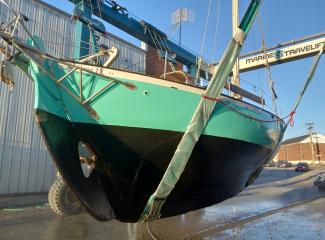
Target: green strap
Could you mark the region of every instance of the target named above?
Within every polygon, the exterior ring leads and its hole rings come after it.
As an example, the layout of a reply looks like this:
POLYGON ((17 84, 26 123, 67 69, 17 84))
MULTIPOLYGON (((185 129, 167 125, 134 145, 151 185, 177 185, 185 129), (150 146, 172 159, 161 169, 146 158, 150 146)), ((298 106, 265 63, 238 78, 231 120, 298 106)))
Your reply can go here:
POLYGON ((208 121, 216 103, 214 99, 218 98, 231 72, 237 58, 238 58, 242 45, 256 15, 260 4, 261 0, 252 0, 236 34, 229 44, 218 66, 217 70, 211 79, 207 89, 196 110, 181 140, 161 181, 155 192, 151 195, 139 220, 139 222, 146 222, 154 220, 160 217, 160 211, 167 198, 175 186, 184 170, 194 148, 208 121))

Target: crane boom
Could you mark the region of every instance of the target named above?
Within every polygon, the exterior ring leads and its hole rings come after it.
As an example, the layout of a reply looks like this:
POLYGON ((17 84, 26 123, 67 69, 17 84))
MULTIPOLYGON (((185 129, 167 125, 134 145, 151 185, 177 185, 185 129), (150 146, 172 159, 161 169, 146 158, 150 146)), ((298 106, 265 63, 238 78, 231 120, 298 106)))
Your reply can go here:
POLYGON ((112 0, 98 1, 100 0, 67 0, 75 4, 82 2, 89 5, 89 8, 91 8, 91 13, 95 15, 101 19, 124 31, 134 37, 142 41, 155 48, 164 52, 168 49, 168 53, 176 59, 179 62, 191 68, 197 64, 197 56, 189 51, 181 47, 176 43, 168 38, 167 35, 160 30, 148 23, 143 20, 138 20, 129 16, 127 9, 121 6, 112 0))

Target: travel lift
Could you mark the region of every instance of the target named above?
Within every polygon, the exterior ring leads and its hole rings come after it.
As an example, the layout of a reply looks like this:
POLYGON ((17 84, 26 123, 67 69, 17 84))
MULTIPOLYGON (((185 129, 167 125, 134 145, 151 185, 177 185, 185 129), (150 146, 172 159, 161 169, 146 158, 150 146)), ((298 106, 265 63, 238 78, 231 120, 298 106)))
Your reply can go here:
MULTIPOLYGON (((91 18, 92 14, 121 29, 149 45, 157 49, 159 55, 165 57, 165 60, 174 63, 179 62, 186 66, 189 70, 190 75, 193 77, 197 75, 199 61, 200 76, 207 79, 216 71, 216 67, 218 63, 208 65, 191 53, 167 38, 167 35, 148 23, 131 18, 125 8, 110 0, 101 1, 93 0, 68 0, 76 4, 73 17, 77 20, 75 29, 76 37, 74 53, 76 59, 89 54, 89 44, 94 49, 98 47, 96 41, 95 31, 105 35, 106 31, 104 25, 99 21, 91 18)), ((325 32, 286 42, 270 48, 257 51, 239 57, 239 72, 245 72, 301 59, 317 55, 323 47, 325 43, 325 32)), ((59 175, 49 190, 49 205, 55 213, 61 216, 74 215, 79 213, 84 209, 59 175)), ((227 83, 224 87, 240 97, 243 97, 263 105, 264 99, 249 92, 232 83, 227 83)), ((92 153, 86 152, 82 157, 81 162, 91 162, 92 153)), ((84 146, 80 146, 81 152, 86 150, 84 146)))

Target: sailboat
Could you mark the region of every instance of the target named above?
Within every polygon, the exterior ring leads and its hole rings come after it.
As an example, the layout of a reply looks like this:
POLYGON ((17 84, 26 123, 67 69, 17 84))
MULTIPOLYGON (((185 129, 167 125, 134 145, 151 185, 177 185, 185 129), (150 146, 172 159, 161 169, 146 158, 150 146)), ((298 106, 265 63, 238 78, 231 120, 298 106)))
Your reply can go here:
MULTIPOLYGON (((60 59, 47 54, 43 40, 30 34, 25 24, 26 16, 16 12, 13 21, 1 27, 0 35, 3 40, 1 50, 6 59, 2 73, 2 81, 11 85, 10 77, 6 69, 12 67, 19 67, 35 83, 35 118, 47 147, 62 177, 88 212, 97 219, 103 221, 114 219, 127 222, 150 221, 159 218, 174 216, 218 203, 236 195, 253 182, 268 161, 273 157, 281 141, 285 127, 284 121, 274 114, 241 99, 221 94, 260 5, 260 0, 252 0, 245 15, 229 44, 217 68, 213 69, 207 89, 187 84, 181 81, 174 81, 116 69, 110 67, 118 53, 118 48, 102 49, 77 59, 60 59), (25 42, 15 31, 19 25, 29 36, 25 42), (91 167, 90 174, 84 175, 81 162, 91 167), (79 146, 83 146, 88 156, 81 156, 79 146)), ((125 10, 114 1, 108 1, 112 6, 104 6, 115 14, 125 15, 125 10)), ((149 24, 141 22, 146 31, 162 35, 160 31, 149 24)), ((89 31, 92 44, 96 42, 94 32, 89 31)), ((181 51, 177 57, 190 61, 181 51)), ((89 20, 79 17, 80 26, 89 20)))

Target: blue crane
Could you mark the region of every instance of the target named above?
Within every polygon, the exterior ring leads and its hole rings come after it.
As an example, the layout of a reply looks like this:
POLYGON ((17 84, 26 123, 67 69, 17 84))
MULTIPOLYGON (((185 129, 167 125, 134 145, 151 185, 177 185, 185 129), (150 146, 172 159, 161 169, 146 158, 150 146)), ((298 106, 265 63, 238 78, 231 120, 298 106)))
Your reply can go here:
POLYGON ((113 0, 68 0, 76 5, 74 11, 74 17, 78 19, 76 30, 76 39, 77 39, 74 57, 77 58, 88 54, 87 49, 88 48, 87 44, 92 36, 91 32, 89 31, 89 27, 91 27, 99 32, 106 33, 104 25, 96 19, 92 19, 92 14, 107 22, 115 26, 161 52, 163 57, 167 51, 167 57, 169 61, 177 61, 188 67, 189 71, 192 76, 196 76, 198 57, 169 39, 167 35, 152 25, 142 20, 139 21, 131 17, 126 8, 118 4, 113 0))
MULTIPOLYGON (((118 4, 113 0, 67 0, 77 5, 75 6, 73 16, 78 20, 76 24, 75 35, 76 37, 74 53, 74 58, 77 59, 88 54, 89 54, 89 42, 96 47, 95 35, 93 30, 106 34, 105 27, 102 22, 92 18, 92 14, 113 25, 161 52, 159 56, 165 56, 166 51, 168 61, 175 62, 176 61, 186 66, 187 66, 189 74, 193 79, 197 77, 198 65, 200 66, 200 76, 208 80, 214 70, 213 66, 209 67, 204 62, 198 63, 199 57, 178 45, 178 44, 170 40, 166 34, 152 25, 142 20, 138 20, 130 16, 130 15, 126 8, 118 4)), ((226 87, 236 93, 258 103, 264 103, 264 100, 260 97, 243 89, 230 83, 226 87)))

